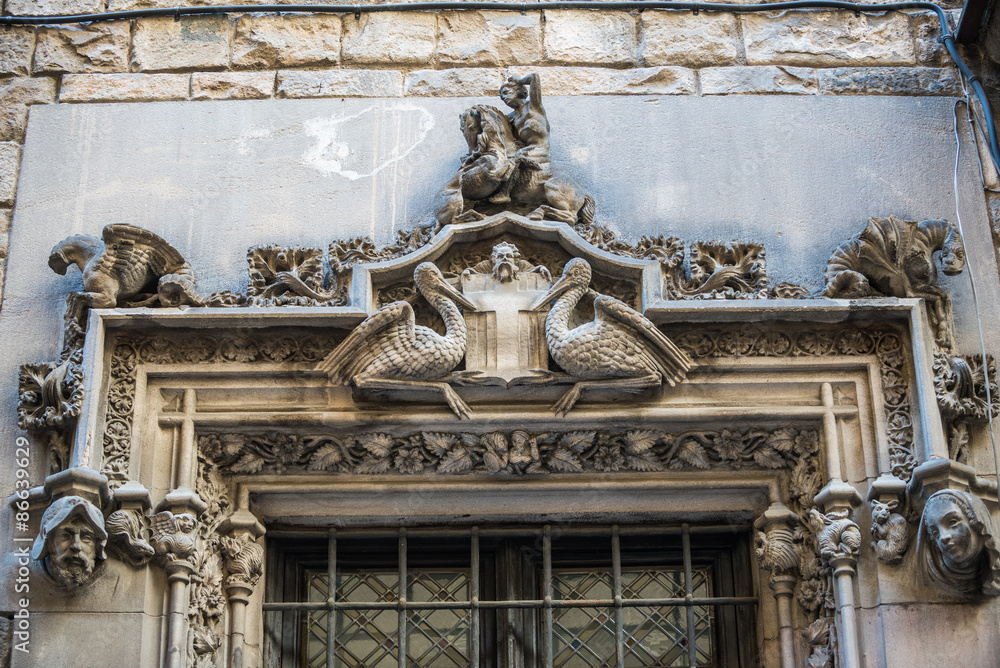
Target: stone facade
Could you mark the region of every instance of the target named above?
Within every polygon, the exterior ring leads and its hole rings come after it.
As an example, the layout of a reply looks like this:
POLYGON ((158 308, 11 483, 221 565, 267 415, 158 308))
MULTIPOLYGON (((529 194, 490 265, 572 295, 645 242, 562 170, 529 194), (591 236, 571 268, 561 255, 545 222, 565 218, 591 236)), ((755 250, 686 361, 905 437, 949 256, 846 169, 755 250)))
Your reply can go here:
MULTIPOLYGON (((81 647, 72 666, 281 666, 272 612, 286 528, 327 539, 326 527, 392 529, 429 522, 459 529, 554 522, 557 530, 596 524, 655 523, 695 541, 698 528, 727 522, 737 528, 744 589, 753 611, 713 637, 744 634, 733 665, 863 667, 934 665, 988 666, 997 652, 997 493, 989 430, 997 405, 993 342, 980 349, 977 331, 1000 317, 995 194, 982 197, 972 129, 961 125, 957 194, 952 112, 964 84, 927 11, 686 12, 665 10, 417 10, 350 14, 212 14, 0 30, 0 333, 11 345, 0 356, 7 383, 0 452, 27 463, 2 470, 0 488, 17 520, 0 534, 0 666, 67 666, 66 646, 81 647), (30 609, 30 653, 17 650, 20 609, 30 609), (22 606, 11 585, 22 569, 31 582, 30 606, 22 606), (403 364, 429 341, 439 343, 431 361, 403 364), (35 555, 23 566, 16 550, 30 534, 35 555), (69 535, 94 547, 79 550, 48 536, 69 535), (21 498, 18 469, 33 483, 21 498)), ((38 16, 175 6, 154 0, 66 4, 63 0, 6 1, 4 15, 38 16)), ((954 25, 961 9, 942 4, 954 25)))

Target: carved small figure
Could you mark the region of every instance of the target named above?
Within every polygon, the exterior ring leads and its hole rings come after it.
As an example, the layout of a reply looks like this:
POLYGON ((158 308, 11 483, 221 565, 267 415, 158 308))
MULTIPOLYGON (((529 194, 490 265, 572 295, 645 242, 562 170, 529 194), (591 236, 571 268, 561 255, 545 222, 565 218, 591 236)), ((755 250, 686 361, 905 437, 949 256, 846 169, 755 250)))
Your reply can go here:
POLYGON ((996 378, 996 365, 991 355, 984 366, 982 355, 958 356, 936 353, 933 365, 935 392, 942 417, 948 431, 949 455, 953 460, 966 462, 971 425, 988 423, 991 415, 995 418, 1000 410, 1000 393, 996 378), (987 404, 988 393, 992 405, 987 404))
POLYGON ((515 281, 520 273, 538 273, 551 283, 552 278, 550 272, 546 267, 539 265, 534 265, 522 259, 519 249, 513 244, 506 242, 501 242, 493 247, 490 259, 482 261, 471 267, 464 270, 462 275, 475 274, 492 274, 493 278, 502 283, 507 283, 515 281))
POLYGON ((824 515, 814 508, 809 513, 812 528, 817 535, 821 558, 828 563, 831 559, 850 558, 856 558, 862 542, 861 534, 858 525, 849 519, 849 510, 832 511, 824 515))
POLYGON ((66 589, 76 589, 91 581, 98 563, 106 559, 105 548, 107 537, 102 512, 88 501, 78 496, 66 496, 55 500, 42 515, 40 532, 32 545, 32 558, 42 562, 45 572, 60 586, 66 589))
POLYGON ((449 406, 459 418, 470 418, 470 409, 443 378, 456 367, 465 355, 467 340, 467 327, 458 306, 475 311, 476 307, 460 292, 445 281, 439 269, 428 261, 416 266, 414 279, 417 289, 441 315, 447 328, 444 336, 427 327, 416 325, 413 307, 404 300, 390 303, 367 318, 315 368, 326 373, 335 384, 352 384, 361 389, 432 389, 442 393, 449 406))
POLYGON ((539 76, 534 73, 519 77, 510 77, 500 89, 501 100, 512 110, 508 115, 490 105, 475 105, 461 115, 461 129, 470 150, 458 171, 442 192, 443 202, 436 214, 436 229, 453 222, 481 219, 488 215, 507 210, 538 220, 544 219, 589 225, 593 222, 593 199, 577 194, 572 186, 552 173, 549 155, 549 124, 543 104, 539 76))
POLYGON ((767 531, 757 531, 755 535, 755 554, 762 568, 776 575, 779 574, 794 573, 799 569, 800 555, 794 543, 794 532, 785 526, 778 528, 772 528, 767 531))
POLYGON ((196 540, 197 519, 189 513, 174 514, 168 511, 162 511, 152 517, 150 529, 151 535, 151 542, 157 556, 167 562, 185 560, 192 560, 196 551, 196 540))
POLYGON ((592 273, 589 263, 581 258, 574 258, 566 264, 562 277, 547 293, 538 298, 531 308, 537 311, 555 298, 556 302, 545 320, 545 335, 552 357, 563 370, 580 380, 553 407, 559 417, 565 416, 577 401, 583 389, 605 387, 633 393, 666 383, 672 386, 682 380, 694 364, 687 355, 642 315, 622 302, 606 295, 598 295, 594 300, 594 320, 573 329, 569 328, 570 319, 578 302, 589 290, 592 273))
POLYGON ((918 223, 890 216, 886 218, 872 218, 862 232, 837 248, 828 262, 825 275, 826 286, 819 296, 852 299, 875 297, 921 298, 927 300, 929 318, 939 346, 951 348, 951 299, 945 291, 937 286, 937 271, 933 257, 934 252, 942 251, 942 271, 947 276, 957 275, 963 271, 966 259, 965 249, 956 227, 945 220, 925 220, 918 223))
POLYGON ((105 521, 108 537, 108 544, 121 559, 134 567, 140 567, 144 565, 154 556, 155 552, 153 548, 143 537, 143 514, 138 509, 119 509, 108 516, 105 521))
POLYGON ((221 536, 220 541, 220 551, 225 560, 226 568, 228 572, 226 586, 244 586, 252 589, 263 573, 263 562, 264 552, 263 547, 247 534, 237 536, 221 536))
POLYGON ((977 497, 967 492, 947 489, 936 492, 928 499, 923 510, 918 539, 925 573, 930 581, 945 592, 965 596, 981 593, 988 596, 1000 596, 1000 550, 993 535, 991 519, 984 503, 977 497))
POLYGON ((879 561, 889 564, 896 564, 900 563, 907 548, 908 538, 908 523, 902 515, 894 512, 900 503, 895 500, 883 502, 873 499, 871 505, 872 524, 871 529, 872 538, 871 547, 879 561))

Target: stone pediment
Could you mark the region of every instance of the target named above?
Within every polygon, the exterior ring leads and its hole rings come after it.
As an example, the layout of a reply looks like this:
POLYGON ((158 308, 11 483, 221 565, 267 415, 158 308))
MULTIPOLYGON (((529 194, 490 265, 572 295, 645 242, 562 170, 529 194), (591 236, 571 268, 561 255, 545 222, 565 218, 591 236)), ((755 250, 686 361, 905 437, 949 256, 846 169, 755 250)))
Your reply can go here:
POLYGON ((435 263, 446 276, 455 275, 489 257, 494 245, 504 241, 514 244, 521 252, 522 257, 534 264, 546 266, 553 276, 557 276, 569 260, 576 257, 585 259, 593 269, 594 290, 617 297, 639 311, 664 297, 660 263, 655 259, 641 259, 613 253, 599 248, 586 240, 570 224, 545 220, 531 220, 518 214, 504 212, 479 221, 448 224, 431 239, 430 243, 410 253, 393 259, 354 265, 349 299, 352 305, 364 307, 369 314, 413 290, 413 272, 418 264, 429 261, 435 263))

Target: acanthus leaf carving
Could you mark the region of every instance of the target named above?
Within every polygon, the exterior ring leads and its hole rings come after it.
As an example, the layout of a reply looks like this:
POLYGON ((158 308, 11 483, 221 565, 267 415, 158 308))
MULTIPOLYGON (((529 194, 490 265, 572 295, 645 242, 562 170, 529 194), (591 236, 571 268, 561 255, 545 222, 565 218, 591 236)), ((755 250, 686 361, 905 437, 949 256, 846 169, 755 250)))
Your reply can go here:
POLYGON ((67 354, 58 362, 22 365, 19 372, 18 387, 18 427, 45 438, 48 446, 49 474, 64 470, 68 465, 71 436, 81 409, 84 396, 84 374, 81 364, 83 351, 78 349, 67 354))

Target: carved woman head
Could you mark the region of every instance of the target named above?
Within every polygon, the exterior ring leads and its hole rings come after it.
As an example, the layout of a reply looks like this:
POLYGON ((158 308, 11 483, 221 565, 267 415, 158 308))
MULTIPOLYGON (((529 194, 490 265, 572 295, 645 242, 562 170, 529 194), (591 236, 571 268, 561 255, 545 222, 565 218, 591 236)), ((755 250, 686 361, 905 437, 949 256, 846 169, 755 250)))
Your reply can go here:
POLYGON ((88 501, 79 496, 68 496, 57 499, 46 510, 42 517, 40 532, 33 545, 32 557, 41 562, 48 575, 58 584, 67 588, 78 588, 91 580, 98 562, 106 559, 105 549, 107 538, 102 512, 88 501))
POLYGON ((955 490, 942 490, 932 495, 925 505, 921 521, 919 538, 925 573, 936 586, 950 593, 969 595, 979 591, 988 595, 1000 595, 1000 551, 993 536, 989 513, 981 500, 969 493, 955 490))

